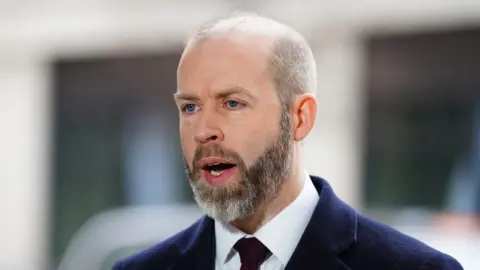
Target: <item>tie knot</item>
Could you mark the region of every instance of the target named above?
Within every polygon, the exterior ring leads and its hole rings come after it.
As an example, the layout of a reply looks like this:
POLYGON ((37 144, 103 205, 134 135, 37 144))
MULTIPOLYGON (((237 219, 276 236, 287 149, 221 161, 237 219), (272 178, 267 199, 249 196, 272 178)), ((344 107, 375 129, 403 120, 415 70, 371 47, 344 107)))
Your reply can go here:
POLYGON ((266 259, 270 252, 267 247, 265 247, 257 238, 251 237, 253 238, 243 238, 238 240, 234 247, 237 251, 239 253, 242 264, 246 263, 247 264, 255 264, 259 265, 266 259))

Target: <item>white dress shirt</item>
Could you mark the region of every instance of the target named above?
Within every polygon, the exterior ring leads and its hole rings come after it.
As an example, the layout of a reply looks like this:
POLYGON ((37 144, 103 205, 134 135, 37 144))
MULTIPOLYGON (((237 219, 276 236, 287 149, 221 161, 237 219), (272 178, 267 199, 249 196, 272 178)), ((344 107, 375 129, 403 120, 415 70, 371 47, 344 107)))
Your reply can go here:
POLYGON ((309 222, 315 208, 319 199, 319 195, 312 182, 306 171, 304 185, 301 192, 294 201, 272 219, 264 225, 253 235, 248 235, 228 224, 215 221, 216 251, 215 270, 239 270, 241 266, 240 257, 237 251, 233 248, 237 241, 244 237, 255 237, 265 245, 270 250, 272 254, 260 267, 261 270, 283 270, 293 253, 300 240, 306 227, 309 222))

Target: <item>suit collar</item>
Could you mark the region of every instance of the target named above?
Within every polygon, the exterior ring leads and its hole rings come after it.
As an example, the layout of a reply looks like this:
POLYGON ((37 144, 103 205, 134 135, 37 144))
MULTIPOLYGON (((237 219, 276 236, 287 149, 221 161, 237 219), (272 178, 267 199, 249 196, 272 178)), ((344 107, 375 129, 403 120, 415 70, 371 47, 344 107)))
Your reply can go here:
POLYGON ((214 222, 210 217, 205 216, 201 218, 187 230, 191 229, 191 232, 184 232, 183 236, 185 241, 179 241, 177 247, 177 248, 180 253, 177 263, 171 270, 185 270, 183 269, 196 270, 215 269, 215 243, 214 222))
MULTIPOLYGON (((286 267, 287 270, 294 269, 303 269, 307 265, 319 265, 325 269, 345 270, 349 269, 337 256, 354 243, 357 237, 357 216, 356 212, 337 197, 334 193, 330 185, 324 180, 315 176, 310 177, 320 197, 312 216, 296 249, 286 267)), ((181 257, 174 269, 214 269, 215 253, 215 244, 214 221, 208 217, 203 217, 197 223, 192 226, 193 230, 188 237, 183 247, 178 247, 181 252, 181 257)))
POLYGON ((341 200, 334 194, 333 190, 327 181, 315 176, 311 176, 312 181, 320 195, 320 199, 305 232, 312 235, 317 241, 319 248, 331 255, 337 255, 357 241, 357 215, 356 211, 341 200))
POLYGON ((324 180, 315 176, 310 176, 320 196, 320 198, 312 217, 295 251, 285 270, 296 269, 301 269, 307 265, 320 265, 325 269, 345 270, 350 269, 340 260, 339 255, 357 241, 357 216, 356 212, 337 197, 334 193, 330 185, 324 180))

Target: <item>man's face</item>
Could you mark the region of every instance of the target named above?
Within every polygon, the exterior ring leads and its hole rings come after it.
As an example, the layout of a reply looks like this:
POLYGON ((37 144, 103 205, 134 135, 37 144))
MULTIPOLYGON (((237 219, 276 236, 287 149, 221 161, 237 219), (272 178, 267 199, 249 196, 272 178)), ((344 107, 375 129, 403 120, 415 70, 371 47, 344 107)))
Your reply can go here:
POLYGON ((177 75, 178 91, 175 97, 180 113, 180 136, 187 171, 196 201, 206 214, 221 221, 229 222, 253 214, 261 203, 273 196, 290 171, 291 151, 292 143, 289 110, 280 103, 271 77, 267 75, 269 43, 262 39, 238 35, 233 38, 217 38, 206 40, 189 49, 183 56, 179 66, 177 75))

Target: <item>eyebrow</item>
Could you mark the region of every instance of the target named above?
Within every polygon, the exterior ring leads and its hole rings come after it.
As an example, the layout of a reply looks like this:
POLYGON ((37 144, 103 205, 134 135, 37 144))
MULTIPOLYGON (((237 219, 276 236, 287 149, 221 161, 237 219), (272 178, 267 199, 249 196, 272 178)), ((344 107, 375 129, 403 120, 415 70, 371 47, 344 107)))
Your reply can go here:
POLYGON ((196 95, 191 94, 179 93, 178 92, 174 94, 174 98, 177 102, 180 101, 190 101, 199 100, 200 98, 196 95))
MULTIPOLYGON (((233 87, 222 90, 214 94, 214 95, 216 99, 220 99, 225 98, 234 94, 243 94, 249 97, 250 99, 257 100, 257 99, 251 92, 246 89, 242 87, 236 86, 237 87, 233 87)), ((178 93, 178 92, 174 94, 174 97, 177 102, 180 101, 195 101, 200 100, 199 96, 192 94, 182 93, 178 93)))

